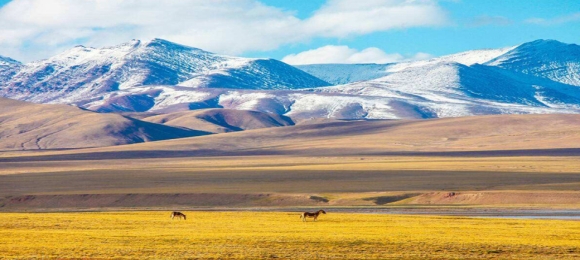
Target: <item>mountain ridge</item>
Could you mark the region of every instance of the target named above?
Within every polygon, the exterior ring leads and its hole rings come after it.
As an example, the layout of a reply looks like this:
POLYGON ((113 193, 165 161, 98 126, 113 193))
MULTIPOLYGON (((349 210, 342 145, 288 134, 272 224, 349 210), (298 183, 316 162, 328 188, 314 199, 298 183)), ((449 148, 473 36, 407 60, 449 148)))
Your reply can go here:
POLYGON ((509 47, 497 49, 484 49, 467 51, 419 61, 411 61, 395 63, 377 64, 323 64, 297 65, 296 67, 301 69, 326 81, 338 85, 370 80, 386 76, 391 73, 403 70, 410 67, 430 65, 442 62, 454 62, 469 66, 478 63, 483 64, 515 48, 515 47, 509 47), (330 71, 339 69, 342 75, 336 77, 330 71))
POLYGON ((100 112, 145 112, 164 113, 211 108, 242 110, 251 110, 288 116, 300 121, 319 118, 344 119, 392 119, 449 117, 494 114, 561 113, 580 113, 580 80, 580 49, 578 45, 548 40, 540 40, 511 47, 468 51, 420 61, 385 64, 348 64, 308 65, 316 71, 311 74, 273 59, 250 59, 221 55, 159 39, 144 42, 136 40, 108 48, 94 48, 78 46, 49 59, 30 64, 7 66, 17 72, 0 69, 0 77, 5 78, 0 86, 0 96, 43 103, 59 103, 70 104, 100 112), (346 83, 332 86, 327 82, 346 83))
POLYGON ((502 68, 536 76, 543 77, 559 82, 576 86, 580 86, 580 46, 575 44, 568 44, 553 40, 538 40, 526 43, 520 45, 506 53, 487 62, 486 65, 497 66, 502 68))
POLYGON ((82 105, 82 101, 103 93, 128 89, 135 86, 158 85, 181 85, 194 88, 269 88, 276 89, 316 87, 330 85, 313 76, 286 64, 269 59, 256 59, 232 57, 213 53, 160 39, 143 42, 136 40, 110 47, 96 48, 77 46, 50 58, 14 67, 12 73, 2 73, 1 96, 40 103, 65 103, 82 105))

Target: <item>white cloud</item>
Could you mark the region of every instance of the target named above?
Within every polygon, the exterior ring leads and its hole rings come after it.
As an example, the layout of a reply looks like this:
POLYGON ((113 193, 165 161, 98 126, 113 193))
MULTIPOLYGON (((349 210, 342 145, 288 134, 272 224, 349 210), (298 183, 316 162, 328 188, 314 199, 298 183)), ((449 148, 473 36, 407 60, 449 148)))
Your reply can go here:
POLYGON ((445 13, 434 1, 422 0, 329 0, 325 5, 306 21, 310 30, 325 36, 338 37, 344 37, 352 35, 360 35, 378 31, 423 26, 440 26, 448 23, 445 13))
POLYGON ((580 22, 580 12, 576 12, 578 13, 568 14, 570 15, 561 16, 549 19, 541 18, 532 18, 525 20, 526 23, 533 24, 549 26, 550 25, 555 25, 573 22, 580 22))
POLYGON ((8 4, 0 10, 0 52, 12 48, 21 52, 11 54, 25 59, 32 58, 44 50, 52 50, 80 44, 99 46, 113 45, 133 39, 161 38, 215 51, 233 54, 248 50, 272 49, 284 42, 294 42, 301 39, 295 31, 300 20, 288 13, 252 0, 211 1, 199 0, 164 1, 160 0, 82 0, 18 0, 8 4))
POLYGON ((240 54, 247 51, 262 51, 275 49, 285 44, 304 42, 316 37, 347 37, 394 29, 421 26, 436 26, 446 23, 446 13, 432 0, 330 0, 310 17, 302 20, 298 18, 291 12, 263 4, 257 0, 102 0, 15 0, 0 8, 0 54, 23 60, 29 60, 47 56, 79 44, 98 47, 117 44, 133 39, 143 39, 160 38, 216 52, 230 54, 240 54))
POLYGON ((398 53, 388 54, 378 48, 372 47, 361 50, 350 48, 346 46, 327 45, 319 48, 306 51, 296 54, 292 54, 285 57, 281 60, 287 63, 295 65, 308 64, 342 63, 388 63, 405 61, 410 60, 419 60, 431 58, 431 55, 424 53, 418 53, 410 57, 406 57, 398 53))

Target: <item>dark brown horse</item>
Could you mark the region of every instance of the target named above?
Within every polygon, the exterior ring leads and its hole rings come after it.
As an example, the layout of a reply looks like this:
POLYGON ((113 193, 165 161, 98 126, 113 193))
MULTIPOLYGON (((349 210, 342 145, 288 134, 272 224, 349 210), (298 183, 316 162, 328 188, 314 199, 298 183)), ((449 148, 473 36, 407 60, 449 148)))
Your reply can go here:
POLYGON ((306 220, 306 218, 313 218, 315 222, 320 214, 321 213, 325 214, 327 213, 323 210, 319 210, 319 211, 313 213, 309 212, 305 212, 301 214, 301 218, 303 221, 304 223, 306 220))
POLYGON ((175 217, 180 218, 184 218, 182 219, 186 220, 186 215, 180 212, 177 212, 175 211, 171 213, 171 219, 174 219, 175 217))

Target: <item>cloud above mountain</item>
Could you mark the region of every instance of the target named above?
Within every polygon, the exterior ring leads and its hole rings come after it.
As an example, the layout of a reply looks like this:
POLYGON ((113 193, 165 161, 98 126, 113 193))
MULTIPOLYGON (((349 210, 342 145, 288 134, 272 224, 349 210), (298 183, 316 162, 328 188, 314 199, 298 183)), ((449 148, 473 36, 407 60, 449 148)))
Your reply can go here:
POLYGON ((313 34, 319 34, 324 36, 337 37, 346 37, 354 35, 360 35, 374 32, 381 31, 414 27, 443 25, 447 23, 447 17, 441 8, 437 5, 435 1, 422 0, 412 1, 388 0, 330 0, 310 18, 305 21, 313 34))
POLYGON ((431 58, 432 56, 426 53, 418 53, 409 57, 398 53, 386 53, 380 49, 373 47, 367 48, 359 51, 359 50, 345 46, 328 45, 319 48, 306 51, 295 54, 288 55, 281 60, 287 63, 295 65, 312 64, 349 63, 347 64, 368 63, 374 63, 381 64, 405 61, 414 60, 421 60, 431 58))
POLYGON ((216 1, 194 0, 128 0, 124 1, 110 0, 15 0, 0 8, 0 54, 26 61, 48 56, 78 44, 94 46, 105 46, 133 39, 146 39, 158 37, 220 53, 237 54, 249 51, 262 51, 275 49, 283 45, 308 41, 320 37, 341 38, 397 29, 445 25, 447 21, 446 12, 433 0, 419 0, 415 1, 397 0, 329 0, 318 10, 306 18, 298 18, 294 12, 270 6, 256 0, 224 0, 216 1))

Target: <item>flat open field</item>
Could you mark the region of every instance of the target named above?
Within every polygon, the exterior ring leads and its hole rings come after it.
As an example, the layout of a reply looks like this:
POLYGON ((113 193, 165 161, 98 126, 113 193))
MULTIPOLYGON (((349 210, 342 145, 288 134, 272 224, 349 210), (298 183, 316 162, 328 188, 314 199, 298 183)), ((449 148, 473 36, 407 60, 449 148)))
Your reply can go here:
POLYGON ((200 258, 269 258, 292 259, 322 258, 349 259, 361 258, 380 259, 397 257, 412 258, 465 259, 487 259, 491 258, 510 259, 537 258, 544 259, 570 259, 580 257, 580 221, 553 221, 443 217, 422 217, 397 215, 347 214, 329 213, 321 216, 317 222, 302 223, 297 212, 286 213, 222 212, 184 212, 188 217, 187 221, 171 220, 168 212, 113 212, 109 213, 36 213, 32 214, 10 213, 0 213, 0 258, 127 258, 154 259, 200 258))
POLYGON ((429 120, 393 120, 325 122, 137 144, 95 148, 45 151, 0 151, 0 211, 16 211, 67 208, 164 208, 223 207, 288 206, 387 206, 394 204, 508 205, 548 207, 557 206, 580 208, 580 115, 503 115, 429 120), (455 192, 456 196, 444 196, 449 192, 455 192))
POLYGON ((580 258, 580 221, 502 219, 343 213, 350 211, 407 214, 450 214, 480 216, 551 216, 557 213, 565 217, 577 217, 580 206, 580 130, 577 116, 510 116, 421 121, 339 122, 259 130, 122 146, 52 151, 0 151, 0 211, 13 213, 0 213, 0 258, 149 258, 153 259, 202 258, 278 258, 282 259, 351 258, 427 258, 450 259, 480 258, 518 259, 529 258, 562 259, 580 258), (277 213, 271 211, 298 211, 301 208, 322 208, 331 210, 316 223, 301 223, 297 213, 277 213), (168 211, 119 212, 126 210, 183 210, 188 216, 188 221, 170 221, 168 211), (262 212, 206 212, 193 210, 254 210, 262 212), (74 212, 70 213, 29 213, 22 212, 74 212), (90 213, 73 213, 77 211, 97 211, 90 213))
POLYGON ((243 157, 193 157, 152 159, 131 159, 83 160, 7 162, 0 163, 0 211, 19 211, 29 209, 87 208, 102 207, 140 208, 153 207, 171 208, 175 206, 190 207, 317 206, 386 205, 407 198, 409 194, 422 195, 413 200, 404 200, 409 204, 467 204, 471 205, 496 204, 553 206, 565 204, 576 209, 580 203, 580 161, 578 157, 414 157, 407 156, 337 157, 247 156, 243 157), (445 199, 444 194, 451 191, 460 192, 459 196, 445 199), (329 201, 311 200, 311 196, 321 197, 329 201))

